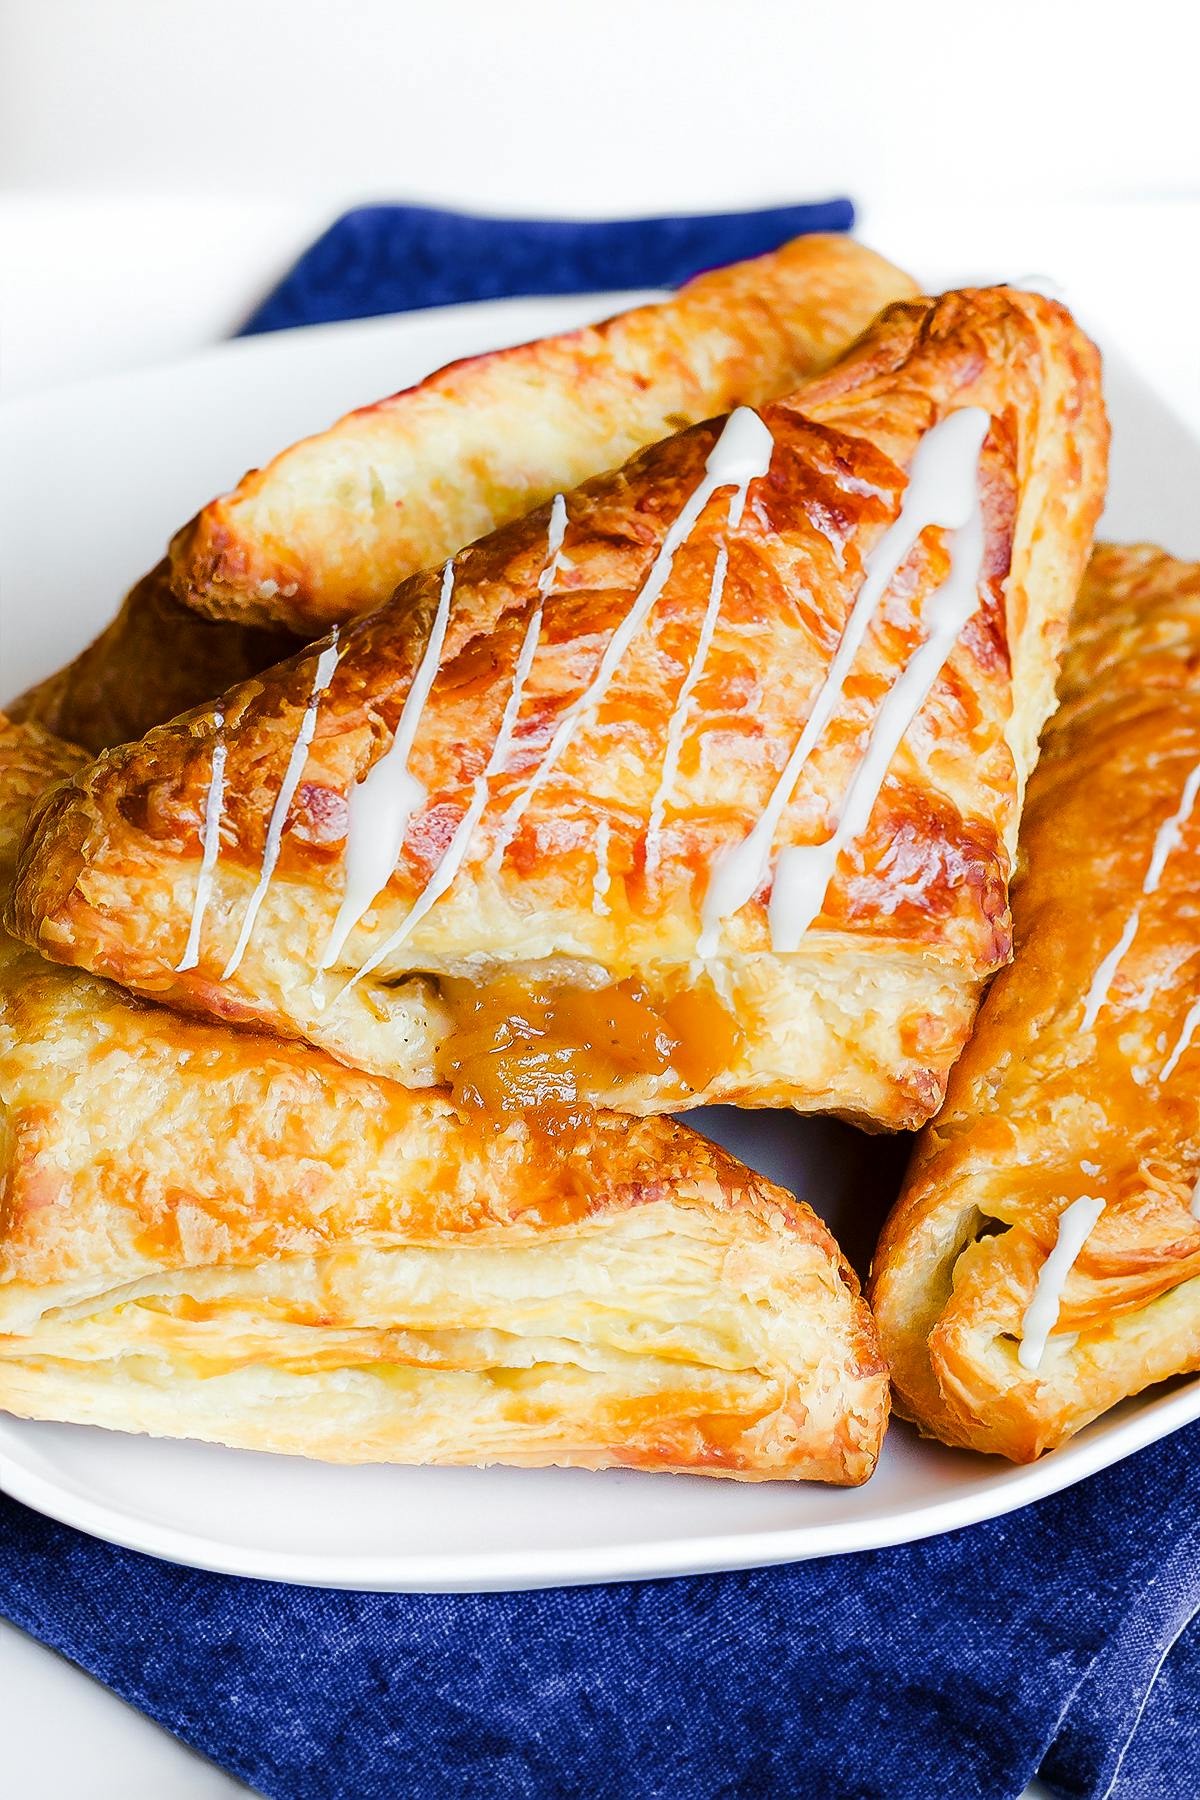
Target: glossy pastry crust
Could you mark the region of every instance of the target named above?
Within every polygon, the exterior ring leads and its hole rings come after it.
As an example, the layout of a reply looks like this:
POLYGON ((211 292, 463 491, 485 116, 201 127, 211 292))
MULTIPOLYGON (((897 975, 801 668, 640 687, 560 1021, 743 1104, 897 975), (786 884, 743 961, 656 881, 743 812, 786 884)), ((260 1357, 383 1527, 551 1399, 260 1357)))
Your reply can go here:
MULTIPOLYGON (((662 1007, 693 981, 702 899, 717 856, 751 829, 808 713, 864 575, 864 560, 897 516, 914 450, 935 423, 969 405, 991 414, 979 482, 985 537, 979 605, 891 763, 865 832, 843 852, 820 915, 794 954, 774 954, 768 929, 769 882, 729 921, 704 973, 730 1047, 700 1071, 596 1077, 588 1098, 640 1113, 719 1099, 838 1112, 879 1127, 913 1126, 932 1116, 971 1024, 982 983, 1009 955, 1007 881, 1026 776, 1050 702, 1061 639, 1103 493, 1107 434, 1095 351, 1062 308, 1039 296, 994 288, 891 307, 837 368, 760 413, 775 440, 768 476, 753 482, 737 528, 720 493, 678 553, 662 599, 632 642, 603 701, 527 808, 498 868, 491 865, 506 813, 638 592, 671 525, 701 479, 721 423, 686 430, 568 496, 564 563, 548 598, 508 767, 494 778, 473 848, 451 889, 368 981, 349 979, 407 916, 464 815, 497 736, 548 554, 548 508, 495 533, 456 557, 448 632, 409 764, 424 793, 394 875, 321 985, 313 983, 343 890, 349 792, 388 749, 430 634, 443 576, 415 576, 382 611, 344 630, 263 905, 238 968, 222 978, 263 861, 269 821, 313 691, 319 646, 226 698, 222 843, 197 968, 179 973, 196 884, 216 740, 212 714, 195 713, 102 760, 46 806, 26 848, 12 912, 16 932, 54 959, 81 964, 174 1004, 306 1036, 349 1063, 419 1085, 434 1080, 456 1030, 449 983, 594 990, 633 979, 662 1007), (653 873, 646 852, 674 710, 701 631, 720 548, 729 555, 723 602, 687 722, 653 873)), ((949 571, 945 533, 927 529, 905 562, 853 665, 843 697, 781 822, 775 847, 824 841, 883 700, 922 639, 921 608, 949 571)))
POLYGON ((1192 1200, 1200 1168, 1200 1042, 1186 1037, 1189 1009, 1200 993, 1200 807, 1189 811, 1188 779, 1200 762, 1200 565, 1177 562, 1152 546, 1098 547, 1079 598, 1060 682, 1061 699, 1029 790, 1014 899, 1016 958, 991 987, 938 1119, 922 1134, 906 1186, 881 1238, 870 1287, 894 1377, 897 1408, 931 1436, 1025 1461, 1056 1445, 1117 1401, 1173 1374, 1200 1367, 1200 1219, 1192 1200), (1084 1197, 1106 1202, 1062 1288, 1061 1312, 1036 1371, 1018 1361, 1025 1315, 1067 1206, 1084 1197))
POLYGON ((257 629, 209 619, 178 603, 171 593, 166 559, 132 588, 111 624, 72 661, 7 705, 10 720, 38 722, 49 731, 94 751, 142 737, 149 729, 204 702, 288 656, 300 646, 294 634, 280 629, 257 629))
POLYGON ((209 505, 177 535, 171 546, 171 582, 177 599, 214 617, 283 626, 308 638, 384 602, 402 580, 458 551, 463 545, 628 457, 643 445, 742 402, 755 404, 783 393, 833 360, 886 304, 917 292, 910 279, 874 253, 844 236, 800 237, 779 251, 698 277, 671 299, 618 315, 605 323, 455 363, 397 395, 349 414, 329 429, 286 450, 209 505))
MULTIPOLYGON (((876 1333, 854 1278, 825 1229, 807 1208, 677 1123, 600 1116, 566 1140, 549 1141, 520 1123, 489 1130, 461 1118, 446 1101, 348 1070, 311 1049, 168 1013, 87 976, 56 969, 8 938, 0 938, 0 1406, 13 1413, 349 1461, 618 1465, 729 1476, 862 1482, 872 1471, 886 1424, 888 1390, 876 1333)), ((33 793, 81 760, 38 729, 0 722, 0 853, 11 844, 33 793)))

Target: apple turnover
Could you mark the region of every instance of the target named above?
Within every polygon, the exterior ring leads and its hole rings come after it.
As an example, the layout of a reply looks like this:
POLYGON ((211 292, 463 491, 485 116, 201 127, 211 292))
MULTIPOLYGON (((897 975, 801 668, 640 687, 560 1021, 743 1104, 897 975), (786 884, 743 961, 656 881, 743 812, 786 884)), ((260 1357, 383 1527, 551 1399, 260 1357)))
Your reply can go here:
POLYGON ((645 1115, 714 1100, 832 1112, 878 1127, 916 1126, 935 1113, 986 981, 1010 956, 1008 881, 1026 779, 1052 698, 1059 650, 1104 491, 1107 433, 1096 352, 1062 307, 1038 295, 990 288, 892 306, 835 368, 782 401, 683 431, 403 585, 390 604, 221 700, 106 756, 48 799, 26 845, 11 914, 15 932, 44 953, 180 1006, 310 1039, 349 1064, 417 1086, 445 1084, 459 1101, 499 1117, 533 1108, 551 1125, 598 1104, 645 1115))
MULTIPOLYGON (((349 1070, 315 1050, 153 1008, 105 982, 51 966, 9 938, 0 938, 0 1406, 11 1413, 337 1460, 637 1467, 729 1476, 863 1482, 874 1467, 887 1418, 887 1383, 874 1326, 850 1269, 808 1208, 678 1123, 597 1115, 569 1140, 548 1140, 522 1121, 487 1133, 445 1099, 349 1070)), ((42 730, 0 721, 0 879, 7 881, 17 834, 35 794, 82 761, 42 730)))
POLYGON ((168 565, 165 560, 132 587, 113 622, 72 661, 7 704, 10 720, 36 722, 52 733, 94 751, 143 736, 151 727, 198 705, 293 653, 301 641, 282 629, 251 628, 202 616, 176 601, 170 590, 168 565))
POLYGON ((916 292, 910 279, 871 251, 844 237, 813 235, 764 256, 698 277, 673 298, 617 316, 606 323, 462 361, 288 449, 206 507, 174 540, 170 556, 133 587, 114 622, 74 660, 8 705, 10 717, 31 720, 94 751, 131 739, 282 659, 328 626, 384 602, 403 579, 459 550, 465 543, 669 432, 740 403, 774 398, 835 359, 886 303, 916 292))
POLYGON ((1078 601, 1054 717, 1029 791, 1014 900, 1017 956, 991 987, 938 1119, 922 1134, 904 1191, 883 1233, 872 1277, 872 1295, 893 1373, 898 1410, 936 1438, 1026 1461, 1053 1447, 1127 1395, 1200 1364, 1200 694, 1200 565, 1179 563, 1153 547, 1100 547, 1078 601))
POLYGON ((846 236, 811 235, 795 239, 777 251, 699 276, 671 297, 591 326, 456 362, 392 397, 351 413, 323 432, 294 445, 203 509, 170 545, 171 583, 177 599, 214 617, 285 627, 308 638, 386 601, 402 579, 445 560, 472 540, 624 460, 647 443, 733 407, 773 399, 835 360, 886 304, 917 292, 909 276, 846 236))

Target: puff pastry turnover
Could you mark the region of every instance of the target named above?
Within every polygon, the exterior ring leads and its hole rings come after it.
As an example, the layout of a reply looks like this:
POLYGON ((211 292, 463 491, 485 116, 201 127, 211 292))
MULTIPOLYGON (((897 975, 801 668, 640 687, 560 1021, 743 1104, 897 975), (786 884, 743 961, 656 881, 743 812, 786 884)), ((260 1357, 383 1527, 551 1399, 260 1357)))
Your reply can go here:
POLYGON ((898 1408, 931 1436, 1026 1461, 1059 1443, 1118 1400, 1170 1375, 1200 1367, 1200 820, 1200 566, 1177 562, 1153 547, 1102 547, 1095 554, 1078 604, 1060 684, 1061 700, 1030 787, 1014 901, 1017 958, 995 981, 951 1081, 945 1107, 921 1138, 903 1194, 883 1233, 872 1278, 873 1298, 893 1372, 898 1408))
MULTIPOLYGON (((857 1484, 873 1470, 887 1416, 886 1378, 871 1317, 835 1244, 808 1209, 674 1122, 599 1116, 569 1140, 551 1144, 521 1123, 484 1134, 445 1100, 347 1070, 314 1050, 167 1013, 0 938, 0 1406, 14 1413, 350 1461, 621 1465, 757 1479, 802 1477, 857 1484)), ((6 880, 17 829, 36 790, 77 766, 80 757, 36 728, 0 723, 0 872, 6 880)))
POLYGON ((50 799, 26 848, 12 914, 17 933, 45 952, 179 1005, 308 1037, 348 1063, 420 1086, 438 1081, 490 1110, 603 1104, 642 1114, 717 1099, 836 1112, 883 1127, 913 1126, 933 1115, 987 978, 1010 954, 1007 884, 1026 776, 1052 696, 1058 650, 1103 493, 1107 434, 1095 351, 1062 308, 1039 296, 995 288, 893 306, 835 369, 781 402, 684 431, 404 585, 387 607, 200 712, 107 756, 50 799))
POLYGON ((646 443, 737 405, 772 399, 835 359, 886 303, 915 294, 912 280, 874 253, 846 237, 814 235, 795 240, 778 251, 698 277, 668 300, 618 315, 605 323, 455 363, 408 390, 348 415, 330 429, 291 447, 202 510, 171 545, 172 585, 178 599, 216 617, 283 625, 307 638, 385 601, 403 578, 440 562, 473 539, 597 473, 612 468, 646 443))
POLYGON ((110 626, 74 660, 8 704, 9 719, 41 723, 46 730, 95 752, 116 743, 138 739, 155 725, 204 702, 292 653, 299 645, 293 634, 279 629, 246 628, 230 622, 209 619, 180 604, 171 593, 166 559, 132 588, 110 626))
POLYGON ((668 432, 744 401, 771 399, 835 358, 887 302, 914 293, 912 281, 872 252, 843 237, 811 236, 760 258, 700 277, 670 300, 617 316, 605 324, 460 362, 292 447, 204 509, 173 541, 171 556, 134 586, 113 623, 71 663, 9 705, 10 717, 31 720, 94 751, 134 738, 280 660, 331 624, 386 601, 401 580, 668 432))

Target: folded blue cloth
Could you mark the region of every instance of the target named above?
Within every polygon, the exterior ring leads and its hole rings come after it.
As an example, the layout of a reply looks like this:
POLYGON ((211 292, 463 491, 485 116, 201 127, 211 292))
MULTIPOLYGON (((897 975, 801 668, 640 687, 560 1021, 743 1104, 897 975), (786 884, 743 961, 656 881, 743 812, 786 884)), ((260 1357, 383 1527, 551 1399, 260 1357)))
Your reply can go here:
POLYGON ((517 296, 556 295, 676 286, 701 270, 760 254, 804 233, 849 231, 854 222, 853 206, 847 199, 742 213, 592 222, 520 220, 472 216, 414 206, 369 206, 345 214, 308 250, 246 323, 240 335, 455 303, 517 296))
POLYGON ((402 1596, 291 1589, 186 1571, 95 1542, 9 1502, 0 1506, 0 1590, 7 1615, 268 1796, 289 1800, 510 1800, 623 1799, 1014 1800, 1040 1765, 1058 1793, 1086 1800, 1195 1800, 1200 1783, 1200 1625, 1200 1530, 1195 1473, 1200 1427, 1192 1427, 1067 1492, 989 1524, 892 1550, 722 1576, 503 1595, 402 1596))
MULTIPOLYGON (((1200 1425, 1036 1506, 979 1527, 896 1549, 749 1573, 512 1595, 386 1596, 293 1589, 185 1571, 95 1541, 0 1500, 0 1611, 267 1795, 294 1800, 492 1800, 761 1797, 806 1800, 1014 1800, 1035 1772, 1074 1800, 1195 1800, 1200 1790, 1200 1425)), ((246 328, 256 330, 487 296, 670 284, 706 266, 768 249, 799 231, 850 224, 847 202, 744 216, 580 226, 476 220, 404 207, 350 213, 312 249, 246 328)))

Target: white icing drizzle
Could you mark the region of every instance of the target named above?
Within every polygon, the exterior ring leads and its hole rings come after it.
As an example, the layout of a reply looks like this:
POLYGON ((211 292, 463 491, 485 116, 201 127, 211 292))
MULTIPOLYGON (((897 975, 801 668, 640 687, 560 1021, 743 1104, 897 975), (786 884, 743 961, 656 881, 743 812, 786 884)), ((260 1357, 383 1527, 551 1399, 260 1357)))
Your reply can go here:
POLYGON ((1200 762, 1189 771, 1177 809, 1157 832, 1150 863, 1142 890, 1145 895, 1153 894, 1159 885, 1167 860, 1179 845, 1183 830, 1193 813, 1200 788, 1200 762))
POLYGON ((201 837, 202 858, 195 891, 188 936, 183 956, 175 966, 176 972, 183 972, 198 965, 202 926, 211 894, 212 880, 220 846, 219 831, 223 803, 226 748, 223 731, 225 721, 223 712, 219 709, 214 712, 215 736, 201 837))
MULTIPOLYGON (((1194 809, 1200 789, 1200 763, 1188 773, 1177 809, 1163 823, 1156 834, 1141 891, 1145 898, 1157 892, 1168 860, 1180 843, 1183 831, 1194 809)), ((1120 964, 1133 942, 1140 924, 1141 909, 1140 902, 1128 916, 1119 938, 1097 967, 1085 999, 1082 1030, 1091 1031, 1106 1001, 1120 964)))
POLYGON ((1085 1001, 1082 1031, 1091 1031, 1106 1000, 1118 967, 1132 943, 1140 922, 1140 907, 1135 907, 1127 919, 1120 937, 1096 968, 1085 1001))
MULTIPOLYGON (((655 874, 661 860, 661 836, 665 810, 673 791, 690 707, 691 695, 702 674, 712 642, 722 599, 728 564, 727 551, 723 543, 717 551, 709 597, 694 653, 668 723, 664 760, 659 783, 653 799, 646 836, 645 865, 647 875, 655 874)), ((742 499, 743 492, 740 488, 734 496, 734 505, 742 499)))
POLYGON ((953 531, 951 575, 925 605, 930 634, 892 689, 871 736, 867 756, 853 780, 836 836, 824 845, 804 846, 783 854, 776 870, 770 922, 773 949, 793 949, 819 908, 840 849, 857 831, 846 833, 848 818, 868 817, 892 754, 937 676, 966 618, 975 610, 983 541, 978 495, 978 460, 990 421, 984 409, 970 406, 952 413, 925 433, 914 454, 899 515, 864 562, 865 577, 804 727, 753 829, 742 842, 725 851, 713 866, 703 906, 698 955, 715 956, 722 923, 751 899, 767 876, 775 834, 805 766, 842 698, 845 682, 875 614, 895 576, 924 530, 932 526, 953 531), (822 887, 815 906, 805 915, 818 880, 822 887), (892 722, 902 719, 898 733, 892 722))
POLYGON ((597 824, 595 840, 596 866, 592 886, 592 910, 596 915, 607 916, 610 912, 607 896, 611 885, 609 863, 609 852, 611 836, 611 828, 608 820, 602 820, 597 824))
POLYGON ((667 531, 646 579, 628 611, 612 635, 588 686, 565 710, 537 767, 504 814, 488 866, 498 868, 529 804, 569 746, 582 720, 600 703, 626 653, 668 583, 676 553, 687 540, 713 495, 722 487, 734 485, 740 492, 730 512, 731 523, 738 524, 750 482, 768 472, 774 445, 769 429, 752 409, 741 406, 731 413, 707 460, 705 475, 667 531))
POLYGON ((1176 1042, 1161 1070, 1159 1078, 1163 1083, 1170 1078, 1183 1055, 1190 1045, 1200 1023, 1200 998, 1189 1009, 1176 1042))
POLYGON ((250 898, 235 947, 222 973, 221 980, 228 980, 238 967, 248 945, 259 910, 268 890, 279 855, 283 832, 292 800, 301 777, 315 731, 320 700, 329 683, 338 659, 338 628, 335 624, 329 645, 319 656, 314 673, 310 695, 269 820, 258 882, 250 898))
POLYGON ((1049 1337, 1059 1317, 1066 1280, 1105 1207, 1105 1200, 1083 1195, 1065 1208, 1059 1219, 1056 1243, 1039 1272, 1033 1296, 1023 1316, 1017 1359, 1025 1370, 1035 1373, 1040 1367, 1049 1337))
POLYGON ((447 628, 454 581, 453 560, 444 565, 440 595, 430 634, 404 703, 391 745, 350 792, 345 867, 345 885, 342 900, 319 964, 321 972, 334 966, 349 936, 394 873, 412 815, 426 800, 425 789, 409 770, 409 760, 424 709, 439 667, 447 628))
POLYGON ((1192 1192, 1190 1203, 1190 1213, 1194 1219, 1200 1222, 1200 1178, 1197 1179, 1192 1192))
POLYGON ((538 597, 530 617, 514 667, 513 680, 487 764, 474 781, 468 807, 425 886, 399 926, 352 976, 343 993, 369 974, 406 941, 414 929, 452 885, 468 855, 477 828, 488 803, 491 781, 507 764, 524 690, 539 641, 545 599, 551 594, 558 571, 567 522, 565 498, 559 493, 551 505, 546 562, 538 583, 538 597))

